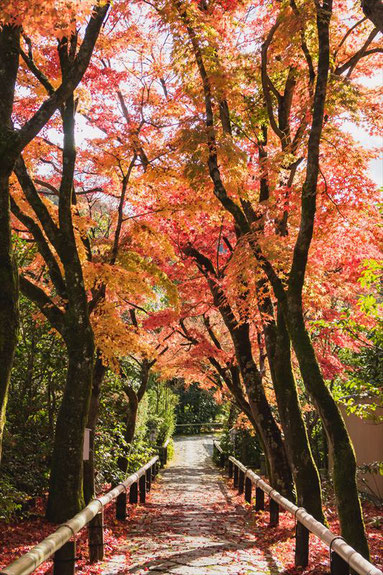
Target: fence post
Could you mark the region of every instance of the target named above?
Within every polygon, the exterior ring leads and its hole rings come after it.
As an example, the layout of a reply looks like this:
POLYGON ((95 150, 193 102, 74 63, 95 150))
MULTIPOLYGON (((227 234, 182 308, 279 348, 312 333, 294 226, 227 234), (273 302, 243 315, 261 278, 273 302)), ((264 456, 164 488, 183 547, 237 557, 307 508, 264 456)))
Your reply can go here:
POLYGON ((53 575, 74 575, 75 571, 76 549, 76 540, 71 540, 66 543, 59 549, 55 552, 53 562, 54 560, 54 566, 53 575))
POLYGON ((220 455, 219 459, 220 461, 220 465, 223 469, 225 466, 225 453, 221 452, 220 455))
POLYGON ((332 575, 348 575, 350 571, 350 569, 348 563, 341 558, 335 551, 330 551, 331 574, 332 575))
POLYGON ((132 504, 137 504, 138 502, 138 482, 134 482, 130 487, 129 496, 129 503, 132 504))
POLYGON ((160 446, 159 451, 160 460, 161 464, 161 467, 163 467, 166 465, 168 456, 168 447, 166 446, 160 446))
POLYGON ((234 469, 234 473, 233 482, 234 487, 238 487, 239 471, 237 465, 233 464, 234 469))
POLYGON ((151 489, 152 478, 151 473, 151 468, 148 468, 146 472, 146 487, 148 493, 151 489))
POLYGON ((146 501, 146 474, 143 474, 139 479, 139 499, 140 503, 145 503, 146 501))
POLYGON ((151 469, 152 477, 153 481, 154 480, 157 474, 157 464, 155 461, 151 469))
POLYGON ((295 566, 304 568, 308 566, 309 550, 309 531, 304 525, 297 521, 296 526, 296 533, 295 556, 295 566))
POLYGON ((257 486, 256 489, 256 503, 255 507, 256 511, 260 510, 264 510, 264 493, 262 489, 257 486))
POLYGON ((251 480, 247 477, 246 476, 245 483, 245 500, 246 502, 251 503, 252 491, 252 484, 251 480))
POLYGON ((278 525, 279 521, 279 504, 270 497, 269 503, 270 519, 269 524, 270 526, 274 526, 278 525))
POLYGON ((89 555, 90 563, 94 563, 98 561, 103 559, 104 553, 104 512, 103 507, 100 512, 92 519, 88 525, 88 535, 89 555))
POLYGON ((123 492, 117 496, 116 501, 116 519, 121 520, 125 520, 127 515, 126 507, 127 503, 127 498, 126 491, 123 492))
POLYGON ((245 474, 243 470, 241 469, 239 469, 238 484, 238 492, 239 494, 243 494, 244 490, 245 474))
POLYGON ((231 460, 229 458, 228 465, 228 477, 231 479, 233 476, 233 464, 231 460))

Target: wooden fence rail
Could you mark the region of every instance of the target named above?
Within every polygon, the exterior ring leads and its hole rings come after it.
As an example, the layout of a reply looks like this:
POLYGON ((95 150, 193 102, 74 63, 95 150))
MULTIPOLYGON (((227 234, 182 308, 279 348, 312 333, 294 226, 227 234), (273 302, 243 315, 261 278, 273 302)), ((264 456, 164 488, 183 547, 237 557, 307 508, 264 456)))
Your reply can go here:
POLYGON ((178 423, 177 422, 176 427, 194 427, 192 426, 206 427, 223 428, 224 424, 221 422, 195 422, 193 423, 178 423))
POLYGON ((170 440, 171 439, 167 439, 163 446, 160 446, 159 449, 159 457, 162 468, 163 467, 167 464, 168 456, 168 447, 170 440))
MULTIPOLYGON (((141 503, 145 502, 146 494, 150 489, 152 481, 157 474, 159 462, 159 456, 155 456, 135 473, 131 475, 123 482, 104 495, 92 500, 85 508, 72 518, 63 524, 55 531, 24 555, 0 571, 0 575, 29 575, 40 565, 53 556, 54 568, 54 575, 73 575, 75 571, 75 564, 76 552, 75 535, 88 524, 88 540, 90 561, 95 562, 103 559, 104 549, 104 529, 103 512, 105 507, 114 500, 116 500, 116 518, 122 520, 126 518, 127 493, 129 488, 129 503, 138 503, 138 496, 141 503)), ((167 450, 167 444, 163 447, 167 450)))
POLYGON ((364 558, 356 551, 340 536, 333 533, 321 523, 312 516, 302 507, 298 507, 274 489, 259 476, 232 456, 227 457, 217 442, 213 442, 214 454, 219 465, 223 467, 227 464, 228 473, 239 493, 243 493, 246 501, 251 504, 253 488, 255 485, 255 510, 264 510, 264 494, 266 493, 269 497, 270 525, 277 525, 279 521, 279 513, 280 507, 292 514, 296 520, 295 566, 305 567, 308 565, 309 553, 309 534, 312 533, 329 547, 331 570, 331 575, 348 575, 351 570, 361 575, 383 575, 382 571, 377 568, 364 558))
POLYGON ((175 429, 176 433, 181 433, 185 430, 188 431, 189 429, 198 428, 197 431, 198 433, 198 429, 208 429, 212 431, 217 430, 221 430, 223 427, 223 423, 217 422, 203 422, 199 423, 184 423, 176 424, 175 429))

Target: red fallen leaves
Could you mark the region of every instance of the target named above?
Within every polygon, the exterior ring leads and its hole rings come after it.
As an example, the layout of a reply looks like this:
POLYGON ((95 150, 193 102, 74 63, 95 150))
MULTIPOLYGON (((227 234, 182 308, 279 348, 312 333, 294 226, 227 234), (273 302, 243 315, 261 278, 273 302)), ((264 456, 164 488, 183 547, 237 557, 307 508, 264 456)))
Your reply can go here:
MULTIPOLYGON (((40 500, 35 515, 29 519, 25 519, 13 524, 8 524, 0 521, 0 570, 24 554, 54 531, 54 526, 44 519, 42 499, 40 500)), ((117 552, 121 555, 119 549, 126 542, 127 524, 116 520, 114 515, 115 511, 114 505, 110 504, 105 510, 105 525, 104 536, 106 560, 117 552)), ((85 527, 77 536, 76 541, 77 545, 76 554, 76 573, 91 575, 96 575, 102 571, 102 563, 91 565, 88 559, 87 530, 85 527)), ((50 575, 53 571, 53 562, 47 561, 34 571, 35 575, 50 575)), ((128 507, 128 514, 127 521, 132 520, 137 510, 132 507, 128 507)))
MULTIPOLYGON (((294 535, 295 520, 289 513, 281 513, 279 527, 268 527, 269 516, 268 510, 255 512, 250 505, 243 509, 252 533, 256 536, 256 546, 271 555, 275 561, 284 566, 284 570, 280 571, 280 575, 322 575, 329 573, 329 552, 326 546, 314 536, 310 536, 310 555, 309 566, 305 569, 295 568, 293 563, 295 542, 294 535)), ((27 551, 52 532, 52 525, 43 519, 42 501, 38 502, 35 516, 11 525, 0 522, 0 568, 4 567, 27 551)), ((114 516, 114 506, 112 503, 105 511, 105 561, 116 555, 125 554, 128 563, 131 556, 123 551, 129 531, 129 521, 134 524, 138 508, 128 507, 128 517, 126 522, 117 521, 114 516)), ((366 523, 371 554, 371 562, 377 567, 383 570, 383 556, 381 552, 383 546, 382 517, 382 510, 370 503, 363 503, 363 509, 366 523)), ((96 575, 102 572, 102 562, 91 566, 88 561, 87 532, 84 528, 77 537, 77 553, 76 572, 82 575, 96 575)), ((329 527, 334 533, 339 533, 339 526, 334 509, 330 507, 326 510, 329 527)), ((50 574, 52 570, 52 562, 45 562, 34 572, 38 575, 50 574)), ((231 498, 233 504, 244 507, 243 497, 235 495, 231 498)), ((150 505, 150 513, 160 512, 155 505, 150 505)), ((142 517, 137 518, 142 523, 142 517)))
MULTIPOLYGON (((285 570, 278 575, 324 575, 329 573, 330 560, 328 547, 314 535, 310 535, 310 547, 309 564, 306 569, 294 567, 295 533, 295 520, 288 512, 280 513, 279 526, 270 528, 269 523, 268 505, 264 511, 259 511, 255 513, 251 507, 247 505, 247 513, 254 527, 255 532, 258 536, 257 546, 268 551, 276 559, 285 566, 285 570)), ((365 520, 372 564, 378 568, 383 570, 383 535, 382 526, 383 520, 382 509, 368 502, 364 502, 362 506, 365 520)), ((330 530, 337 534, 340 533, 339 522, 337 518, 335 509, 327 506, 325 513, 330 530)), ((235 501, 243 504, 243 496, 236 496, 235 501)))

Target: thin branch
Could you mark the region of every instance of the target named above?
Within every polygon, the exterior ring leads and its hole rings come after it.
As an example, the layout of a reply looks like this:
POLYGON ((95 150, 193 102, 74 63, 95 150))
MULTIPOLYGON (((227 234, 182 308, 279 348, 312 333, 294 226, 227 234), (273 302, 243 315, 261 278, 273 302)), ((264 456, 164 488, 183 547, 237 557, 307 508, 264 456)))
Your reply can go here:
MULTIPOLYGON (((275 33, 280 25, 280 20, 277 20, 270 30, 262 46, 261 53, 261 74, 263 94, 270 123, 271 126, 276 135, 283 141, 285 136, 278 126, 274 115, 272 97, 271 99, 270 89, 275 95, 275 91, 272 89, 273 85, 268 75, 267 68, 268 60, 267 55, 268 49, 273 39, 275 33)), ((277 91, 277 100, 279 103, 281 96, 277 91)))
POLYGON ((349 78, 352 72, 360 60, 365 57, 373 53, 383 52, 383 49, 379 47, 369 51, 367 49, 379 32, 378 28, 374 28, 370 33, 366 41, 362 47, 347 61, 341 65, 336 68, 335 74, 340 75, 349 69, 347 76, 349 78))
POLYGON ((46 206, 40 197, 28 172, 22 156, 20 155, 15 164, 14 171, 26 198, 39 220, 51 244, 52 244, 58 252, 60 248, 60 233, 58 228, 52 218, 46 206))
POLYGON ((338 46, 334 54, 334 58, 336 57, 339 51, 339 50, 352 32, 361 24, 365 22, 367 19, 367 17, 364 17, 353 25, 346 33, 341 41, 338 46))
POLYGON ((56 306, 48 295, 39 287, 24 276, 20 274, 19 279, 21 292, 29 299, 36 304, 51 324, 59 333, 64 334, 64 313, 56 306))
POLYGON ((74 61, 74 65, 66 79, 59 87, 40 107, 18 132, 17 146, 19 154, 25 147, 39 132, 48 121, 54 113, 73 92, 80 82, 89 64, 91 56, 103 22, 109 9, 109 2, 100 2, 93 9, 91 17, 86 28, 84 38, 77 55, 74 61))
POLYGON ((20 53, 24 61, 29 69, 32 73, 45 89, 50 96, 54 94, 55 89, 43 72, 40 71, 36 65, 33 59, 32 46, 31 40, 25 35, 23 35, 24 39, 27 44, 28 48, 28 56, 20 46, 20 53))
POLYGON ((15 200, 11 197, 10 199, 12 212, 17 218, 29 231, 33 235, 41 255, 48 267, 50 278, 58 293, 61 297, 66 298, 66 287, 60 268, 54 255, 39 226, 32 218, 23 212, 17 204, 15 200))

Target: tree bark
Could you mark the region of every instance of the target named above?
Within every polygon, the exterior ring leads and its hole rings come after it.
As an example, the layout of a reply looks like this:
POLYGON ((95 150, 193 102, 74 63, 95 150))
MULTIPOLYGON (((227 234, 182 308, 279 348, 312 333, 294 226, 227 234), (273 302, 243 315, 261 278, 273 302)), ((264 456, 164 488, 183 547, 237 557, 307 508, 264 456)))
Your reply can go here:
POLYGON ((291 362, 290 340, 282 313, 279 308, 277 315, 277 321, 271 321, 264 324, 264 331, 267 354, 281 422, 285 437, 285 445, 296 488, 298 505, 303 507, 318 520, 324 522, 322 507, 321 488, 319 474, 313 458, 306 428, 303 418, 291 362))
POLYGON ((368 559, 369 553, 356 481, 356 463, 354 451, 342 417, 321 372, 310 337, 307 331, 303 311, 302 293, 309 252, 313 235, 316 210, 317 185, 319 170, 319 155, 324 116, 330 60, 330 23, 332 11, 332 0, 325 0, 322 6, 317 6, 317 22, 319 53, 314 100, 313 116, 308 145, 306 176, 302 189, 301 210, 301 219, 288 281, 288 289, 282 298, 278 296, 306 389, 310 394, 321 418, 328 438, 333 461, 333 480, 342 534, 350 545, 368 559))
POLYGON ((49 493, 46 516, 49 521, 56 523, 63 522, 75 515, 84 507, 83 486, 83 450, 84 430, 87 421, 93 375, 94 344, 92 331, 87 325, 87 318, 83 317, 85 329, 80 322, 73 323, 67 334, 67 344, 69 363, 64 394, 57 418, 49 488, 49 493))
POLYGON ((18 276, 15 258, 12 252, 9 219, 9 209, 8 192, 10 174, 0 169, 0 283, 1 287, 0 292, 0 406, 0 464, 2 457, 2 450, 3 436, 6 419, 6 412, 11 372, 17 340, 18 330, 18 276))
MULTIPOLYGON (((130 387, 126 385, 125 391, 128 397, 128 401, 125 418, 125 427, 124 438, 127 444, 131 444, 134 438, 136 425, 139 402, 138 397, 135 391, 130 387)), ((126 473, 128 465, 128 461, 127 457, 123 456, 119 458, 118 463, 120 470, 126 473)))
POLYGON ((262 442, 269 465, 270 476, 270 480, 273 486, 288 498, 292 498, 292 479, 289 465, 286 454, 285 447, 281 434, 272 414, 270 406, 266 398, 260 374, 255 364, 252 354, 250 337, 248 324, 242 324, 236 328, 232 336, 236 355, 246 390, 249 402, 262 442))
POLYGON ((194 258, 199 268, 206 278, 213 297, 214 303, 220 313, 232 339, 237 362, 246 391, 249 405, 256 424, 269 466, 270 480, 274 487, 287 497, 292 498, 292 477, 281 433, 275 421, 263 387, 262 377, 253 358, 249 326, 247 322, 238 323, 222 289, 217 282, 216 273, 210 260, 190 245, 183 248, 185 254, 194 258))
POLYGON ((15 86, 18 69, 20 36, 20 31, 18 27, 3 26, 0 30, 0 287, 0 416, 0 464, 2 453, 2 445, 11 372, 18 333, 18 277, 16 264, 11 243, 9 182, 10 177, 16 157, 13 152, 14 144, 14 135, 11 118, 13 107, 15 86))
POLYGON ((126 425, 124 438, 126 442, 130 444, 133 441, 135 433, 137 417, 139 403, 137 395, 136 396, 135 392, 129 394, 129 400, 127 409, 126 414, 125 425, 126 425))
POLYGON ((83 42, 75 59, 75 64, 64 82, 43 103, 33 116, 18 130, 14 130, 12 123, 12 116, 15 88, 19 63, 21 27, 7 25, 0 27, 0 280, 1 284, 0 301, 0 462, 1 464, 2 444, 11 371, 18 334, 18 303, 19 293, 15 259, 12 251, 9 209, 9 179, 17 157, 25 147, 38 133, 64 101, 72 93, 81 80, 87 68, 103 22, 109 8, 109 3, 105 2, 95 6, 86 29, 83 42))
POLYGON ((361 4, 363 11, 367 18, 369 18, 380 32, 383 34, 383 4, 382 0, 362 0, 361 4))
MULTIPOLYGON (((74 117, 75 111, 73 95, 61 107, 64 135, 62 174, 59 195, 59 228, 54 222, 39 196, 21 158, 17 162, 16 173, 25 195, 35 212, 51 243, 55 247, 64 271, 63 275, 49 246, 45 241, 40 229, 29 217, 19 213, 17 205, 12 204, 12 209, 16 209, 16 214, 32 233, 37 244, 43 246, 41 252, 45 260, 53 284, 58 292, 65 298, 62 311, 42 289, 21 275, 20 284, 24 294, 35 302, 50 322, 62 335, 68 351, 68 366, 67 379, 62 402, 57 419, 51 470, 50 487, 46 517, 53 522, 61 522, 71 517, 81 509, 84 503, 83 488, 83 441, 85 425, 87 421, 93 374, 94 350, 93 333, 89 318, 89 311, 80 258, 78 253, 72 219, 72 207, 74 198, 73 179, 76 156, 74 133, 75 124, 74 117)), ((60 53, 62 63, 67 64, 66 55, 60 53)))
POLYGON ((99 413, 100 399, 101 385, 106 372, 106 368, 102 362, 102 358, 98 355, 94 366, 93 381, 87 424, 86 426, 90 431, 89 460, 84 461, 84 467, 83 471, 84 475, 84 495, 85 503, 88 504, 95 496, 95 435, 99 413))
MULTIPOLYGON (((145 394, 149 378, 150 368, 155 364, 156 360, 151 361, 144 359, 141 364, 140 375, 140 384, 136 393, 133 388, 128 385, 124 386, 124 390, 128 399, 128 403, 125 420, 125 431, 124 438, 127 444, 132 444, 135 434, 138 411, 139 404, 145 394)), ((127 472, 128 462, 127 457, 120 457, 118 463, 119 467, 123 472, 127 472)), ((136 323, 135 315, 132 311, 133 322, 136 323)))
MULTIPOLYGON (((349 543, 368 558, 369 554, 355 478, 355 455, 342 418, 322 376, 309 335, 305 326, 302 305, 302 294, 309 251, 313 235, 316 209, 317 184, 319 171, 319 155, 325 108, 328 76, 330 67, 330 51, 329 34, 332 11, 332 0, 324 0, 322 4, 316 2, 317 18, 318 44, 319 50, 313 111, 313 116, 307 150, 307 164, 305 181, 302 188, 301 217, 298 235, 294 249, 293 260, 289 276, 288 294, 283 283, 271 264, 263 254, 245 212, 228 194, 222 181, 217 154, 212 101, 212 90, 197 36, 182 5, 178 4, 177 8, 189 34, 190 39, 202 82, 206 116, 206 141, 209 154, 207 165, 214 189, 214 194, 223 206, 233 217, 242 235, 246 235, 250 246, 258 263, 266 275, 281 306, 292 344, 298 359, 303 380, 316 405, 322 419, 333 455, 334 465, 334 484, 342 533, 349 543)), ((276 133, 274 114, 272 108, 269 112, 269 119, 276 133)), ((267 100, 268 89, 264 95, 267 100)))
POLYGON ((333 464, 333 480, 339 518, 341 523, 342 535, 350 545, 365 557, 370 557, 365 532, 363 518, 356 481, 356 460, 354 450, 343 419, 338 407, 322 376, 311 340, 306 328, 301 307, 291 302, 286 312, 289 333, 299 364, 302 377, 306 388, 310 395, 321 418, 327 436, 333 464))
MULTIPOLYGON (((64 321, 63 336, 67 346, 69 360, 67 378, 62 403, 58 414, 51 471, 49 495, 46 516, 51 522, 63 522, 82 509, 84 504, 83 487, 83 442, 85 426, 87 422, 93 379, 94 359, 95 347, 82 271, 81 263, 77 249, 72 219, 73 187, 73 179, 76 156, 75 140, 74 136, 75 126, 74 116, 75 112, 73 95, 65 103, 62 110, 62 116, 64 133, 63 164, 59 203, 59 217, 60 233, 65 240, 65 247, 60 250, 60 258, 64 266, 68 303, 64 321)), ((68 55, 60 53, 64 77, 68 55)))

